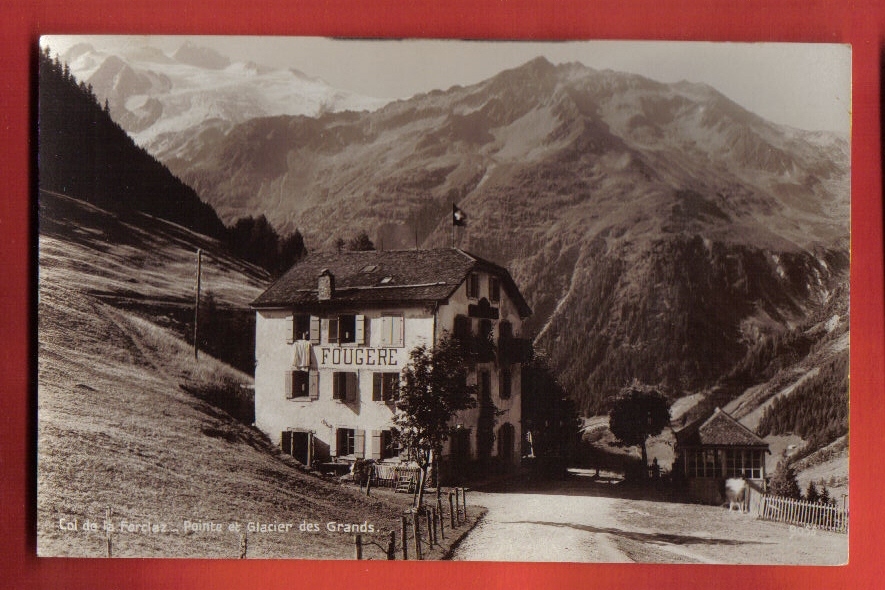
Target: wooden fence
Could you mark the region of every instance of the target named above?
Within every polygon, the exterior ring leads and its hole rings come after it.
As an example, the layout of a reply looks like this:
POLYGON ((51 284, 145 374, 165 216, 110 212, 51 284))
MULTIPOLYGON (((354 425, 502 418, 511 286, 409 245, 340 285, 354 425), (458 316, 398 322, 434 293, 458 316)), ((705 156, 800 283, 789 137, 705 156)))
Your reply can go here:
POLYGON ((846 508, 768 495, 764 495, 759 504, 757 516, 760 519, 800 526, 805 528, 847 533, 848 527, 848 513, 846 508))
POLYGON ((377 486, 390 487, 396 488, 400 481, 407 481, 412 480, 416 481, 421 470, 416 467, 405 467, 381 464, 375 464, 373 467, 373 485, 377 486))

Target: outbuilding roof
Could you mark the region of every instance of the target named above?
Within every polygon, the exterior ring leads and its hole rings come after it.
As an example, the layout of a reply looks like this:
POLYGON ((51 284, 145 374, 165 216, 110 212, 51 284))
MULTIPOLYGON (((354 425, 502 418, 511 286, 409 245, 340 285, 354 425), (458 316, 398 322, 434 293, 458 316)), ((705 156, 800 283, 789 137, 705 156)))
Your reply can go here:
POLYGON ((684 447, 707 446, 738 446, 768 447, 768 443, 736 420, 729 414, 717 407, 712 415, 707 418, 694 421, 675 434, 679 446, 684 447))
POLYGON ((450 249, 373 251, 344 251, 340 253, 311 253, 297 263, 251 304, 253 308, 273 308, 303 306, 339 306, 343 304, 372 304, 445 301, 465 281, 470 272, 483 271, 500 277, 505 291, 516 306, 521 318, 531 314, 531 310, 506 268, 459 249, 450 249), (334 297, 329 301, 320 301, 318 295, 318 278, 323 271, 328 271, 334 276, 334 297))

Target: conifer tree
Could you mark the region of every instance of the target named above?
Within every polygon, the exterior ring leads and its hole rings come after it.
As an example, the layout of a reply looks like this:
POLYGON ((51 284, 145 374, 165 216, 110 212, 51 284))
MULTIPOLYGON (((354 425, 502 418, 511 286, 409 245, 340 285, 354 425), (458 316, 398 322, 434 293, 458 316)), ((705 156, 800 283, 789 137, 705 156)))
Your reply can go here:
POLYGON ((801 499, 802 495, 796 476, 795 470, 791 464, 784 459, 778 463, 777 469, 771 479, 770 488, 772 494, 777 496, 794 499, 801 499))
POLYGON ((805 493, 805 500, 812 503, 817 503, 820 499, 820 495, 815 484, 813 480, 809 482, 809 483, 805 493))

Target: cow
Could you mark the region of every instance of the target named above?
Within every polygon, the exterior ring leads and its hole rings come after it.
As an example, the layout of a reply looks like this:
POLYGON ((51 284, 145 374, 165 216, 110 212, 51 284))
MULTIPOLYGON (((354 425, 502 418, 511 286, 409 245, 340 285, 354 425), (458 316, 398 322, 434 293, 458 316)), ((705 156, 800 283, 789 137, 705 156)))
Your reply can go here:
POLYGON ((736 507, 742 513, 747 511, 749 488, 746 479, 742 478, 730 478, 725 481, 725 493, 729 506, 729 511, 736 507))

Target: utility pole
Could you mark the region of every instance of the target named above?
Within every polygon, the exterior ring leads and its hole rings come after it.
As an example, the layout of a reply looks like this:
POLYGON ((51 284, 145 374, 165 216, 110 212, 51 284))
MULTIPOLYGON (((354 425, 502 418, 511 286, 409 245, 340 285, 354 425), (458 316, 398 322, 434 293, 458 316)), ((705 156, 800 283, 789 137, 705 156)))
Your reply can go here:
POLYGON ((194 315, 194 333, 193 337, 194 355, 194 359, 198 360, 198 332, 199 312, 201 288, 201 266, 202 250, 197 248, 197 264, 196 287, 195 312, 194 315))

